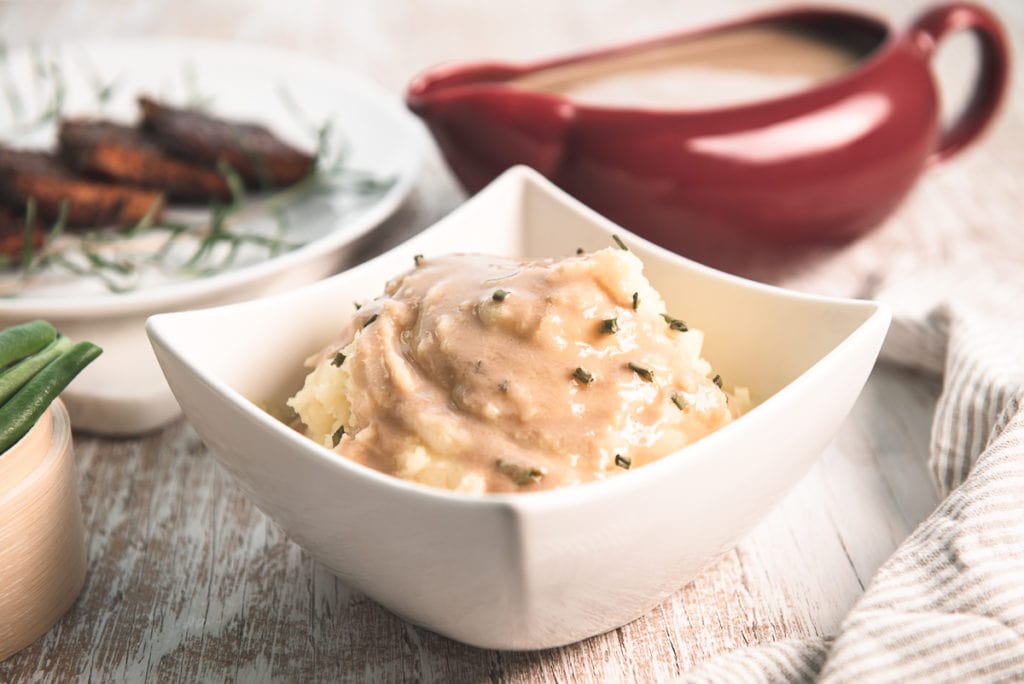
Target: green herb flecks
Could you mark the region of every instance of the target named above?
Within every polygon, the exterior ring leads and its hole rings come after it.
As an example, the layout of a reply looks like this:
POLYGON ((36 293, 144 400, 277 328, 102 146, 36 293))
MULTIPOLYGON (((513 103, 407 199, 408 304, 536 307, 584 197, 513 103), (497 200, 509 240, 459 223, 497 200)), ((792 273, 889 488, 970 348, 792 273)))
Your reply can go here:
POLYGON ((420 266, 424 260, 424 255, 420 254, 418 254, 414 256, 414 263, 416 267, 420 266))
POLYGON ((631 458, 624 456, 620 454, 615 454, 615 465, 626 470, 630 469, 631 463, 631 458))
POLYGON ((368 318, 364 323, 362 327, 364 329, 370 325, 378 319, 379 314, 374 314, 368 318))
POLYGON ((677 393, 673 393, 671 397, 672 403, 681 411, 685 411, 687 404, 685 400, 677 393))
POLYGON ((620 249, 627 251, 629 251, 629 249, 626 245, 617 235, 613 234, 612 237, 613 240, 620 249))
POLYGON ((525 467, 499 458, 496 462, 497 469, 520 486, 540 482, 546 473, 543 469, 534 467, 525 467))
POLYGON ((600 330, 602 334, 615 334, 619 329, 617 318, 602 319, 600 330))
POLYGON ((590 384, 594 381, 594 377, 592 374, 581 367, 577 367, 573 372, 573 376, 582 383, 586 385, 590 384))
POLYGON ((509 380, 503 380, 499 383, 498 388, 501 393, 506 394, 509 388, 509 380))
POLYGON ((718 374, 717 374, 713 377, 712 382, 720 389, 722 389, 723 385, 723 381, 720 375, 718 374))
POLYGON ((335 355, 334 359, 331 361, 332 365, 337 367, 341 367, 344 362, 347 358, 345 354, 340 351, 338 351, 335 355))
POLYGON ((582 247, 578 247, 576 250, 576 255, 583 255, 585 252, 583 248, 582 247))
POLYGON ((345 429, 343 425, 342 425, 333 433, 332 438, 332 444, 335 448, 339 444, 342 438, 345 434, 345 429))
POLYGON ((639 365, 629 361, 628 367, 642 379, 647 382, 653 382, 654 378, 653 371, 650 369, 639 365))
POLYGON ((661 314, 661 316, 669 326, 670 329, 681 332, 685 332, 688 331, 688 327, 685 321, 673 317, 668 314, 661 314))
POLYGON ((510 293, 507 291, 502 289, 498 289, 493 292, 492 296, 492 300, 496 302, 503 302, 510 293))
POLYGON ((635 291, 632 295, 632 310, 638 310, 639 302, 639 293, 635 291))

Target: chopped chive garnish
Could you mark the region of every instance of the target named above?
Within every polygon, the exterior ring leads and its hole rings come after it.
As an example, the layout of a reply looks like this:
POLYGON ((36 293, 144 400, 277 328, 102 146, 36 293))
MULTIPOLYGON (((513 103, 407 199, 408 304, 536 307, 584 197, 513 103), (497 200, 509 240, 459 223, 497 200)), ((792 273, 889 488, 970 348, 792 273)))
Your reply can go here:
POLYGON ((615 457, 615 465, 621 468, 628 470, 631 465, 631 458, 616 454, 615 457))
POLYGON ((500 289, 494 291, 492 295, 492 300, 496 302, 503 302, 510 292, 500 289))
POLYGON ((593 375, 581 367, 577 367, 573 372, 573 376, 581 382, 585 384, 589 384, 593 382, 594 378, 593 375))
POLYGON ((617 318, 611 318, 609 319, 603 319, 601 323, 601 332, 604 334, 615 334, 619 329, 617 322, 617 318))
POLYGON ((370 318, 366 320, 362 327, 365 328, 374 322, 378 318, 378 314, 373 314, 370 318))
POLYGON ((332 436, 332 440, 333 446, 337 446, 345 433, 345 429, 343 425, 334 432, 332 436))
POLYGON ((683 320, 675 318, 667 314, 661 314, 662 318, 666 321, 671 329, 677 331, 684 332, 688 331, 688 326, 683 320))
POLYGON ((637 310, 639 303, 639 295, 637 291, 632 294, 632 306, 633 310, 637 310))
POLYGON ((653 371, 648 368, 640 366, 630 361, 627 366, 632 370, 646 382, 653 382, 653 371))
POLYGON ((422 254, 418 254, 414 256, 414 263, 417 267, 421 265, 424 259, 424 257, 422 254))
POLYGON ((358 302, 353 302, 354 307, 356 311, 360 310, 362 308, 362 304, 358 302))
POLYGON ((338 351, 335 356, 331 364, 339 368, 343 364, 346 358, 345 354, 340 351, 338 351))
POLYGON ((503 380, 498 386, 499 391, 503 393, 507 393, 509 388, 509 384, 508 380, 503 380))
POLYGON ((617 235, 613 234, 612 238, 618 247, 623 250, 628 251, 630 250, 626 245, 617 235))
POLYGON ((534 467, 527 468, 498 458, 496 465, 499 470, 519 485, 524 485, 539 482, 545 475, 544 470, 534 467))
POLYGON ((576 250, 576 254, 578 255, 581 255, 585 253, 582 247, 578 247, 576 250))
POLYGON ((713 382, 717 387, 721 389, 723 386, 723 381, 720 375, 716 374, 712 380, 713 382))
POLYGON ((671 397, 672 402, 680 411, 684 411, 686 406, 686 402, 678 393, 674 393, 671 397))

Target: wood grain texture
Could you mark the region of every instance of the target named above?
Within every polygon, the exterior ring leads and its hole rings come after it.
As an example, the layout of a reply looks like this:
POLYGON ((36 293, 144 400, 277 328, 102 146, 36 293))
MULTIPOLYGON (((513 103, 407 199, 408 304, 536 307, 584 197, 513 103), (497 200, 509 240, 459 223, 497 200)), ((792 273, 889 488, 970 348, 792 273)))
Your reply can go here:
MULTIPOLYGON (((746 644, 832 632, 880 564, 937 502, 924 462, 938 380, 882 365, 875 372, 849 420, 813 470, 769 517, 737 547, 652 613, 615 631, 565 648, 529 654, 476 650, 409 625, 342 584, 288 539, 243 497, 184 421, 142 439, 116 441, 77 436, 77 448, 91 572, 77 605, 48 635, 0 666, 0 681, 277 681, 334 680, 516 681, 664 680, 714 655, 746 644)), ((655 0, 549 3, 533 0, 497 5, 463 0, 428 3, 306 3, 96 1, 0 3, 0 35, 7 44, 122 35, 189 35, 263 43, 302 50, 360 71, 398 93, 417 70, 440 61, 470 58, 531 58, 697 24, 768 6, 765 2, 730 0, 696 6, 655 0)), ((842 250, 814 255, 799 269, 772 275, 778 282, 819 292, 851 294, 903 277, 914 269, 945 263, 987 241, 1024 255, 1020 213, 1024 195, 1019 176, 1024 167, 1024 96, 1018 70, 1004 114, 983 142, 952 164, 930 171, 898 213, 875 233, 842 250)), ((428 225, 461 201, 461 193, 435 154, 413 198, 365 248, 362 257, 381 251, 428 225)), ((1024 3, 1002 0, 991 3, 1010 29, 1017 54, 1024 54, 1024 3)), ((970 75, 959 43, 941 52, 939 66, 952 91, 970 75)), ((870 0, 856 5, 891 17, 899 26, 926 3, 870 0)))

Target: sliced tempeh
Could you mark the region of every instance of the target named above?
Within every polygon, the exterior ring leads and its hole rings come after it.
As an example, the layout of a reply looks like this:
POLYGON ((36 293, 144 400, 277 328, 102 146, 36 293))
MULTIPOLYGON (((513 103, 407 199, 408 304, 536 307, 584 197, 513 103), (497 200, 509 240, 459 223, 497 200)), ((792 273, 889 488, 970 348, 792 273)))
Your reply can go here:
POLYGON ((19 210, 23 209, 29 198, 35 198, 38 216, 44 221, 53 221, 59 216, 61 201, 68 199, 67 226, 72 227, 96 227, 108 225, 129 225, 137 222, 151 212, 158 213, 163 205, 162 193, 133 187, 98 182, 79 176, 53 155, 47 153, 26 151, 0 147, 0 199, 19 210))
POLYGON ((96 174, 110 180, 162 191, 172 200, 205 201, 230 198, 230 190, 225 178, 214 170, 182 160, 168 153, 136 127, 95 120, 64 120, 61 125, 59 135, 60 155, 72 166, 85 173, 96 174))
POLYGON ((222 161, 227 162, 250 186, 257 187, 290 185, 312 172, 314 160, 312 156, 282 141, 264 126, 252 123, 228 120, 211 116, 196 110, 171 107, 142 96, 139 101, 143 111, 142 127, 156 139, 164 148, 186 160, 213 166, 222 161))

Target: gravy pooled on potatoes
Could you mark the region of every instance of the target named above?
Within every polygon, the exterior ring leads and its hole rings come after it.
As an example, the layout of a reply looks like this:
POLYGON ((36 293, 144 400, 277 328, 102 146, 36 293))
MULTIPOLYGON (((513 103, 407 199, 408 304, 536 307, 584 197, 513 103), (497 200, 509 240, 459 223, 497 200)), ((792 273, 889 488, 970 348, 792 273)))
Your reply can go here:
POLYGON ((662 299, 642 275, 642 262, 628 250, 611 248, 567 258, 526 261, 481 255, 417 256, 415 268, 388 283, 384 294, 361 308, 335 341, 306 362, 312 368, 301 390, 288 402, 296 411, 308 436, 352 460, 388 474, 440 488, 477 493, 541 490, 608 478, 649 463, 703 437, 734 419, 746 397, 730 400, 707 362, 700 357, 703 335, 667 313, 662 299))

